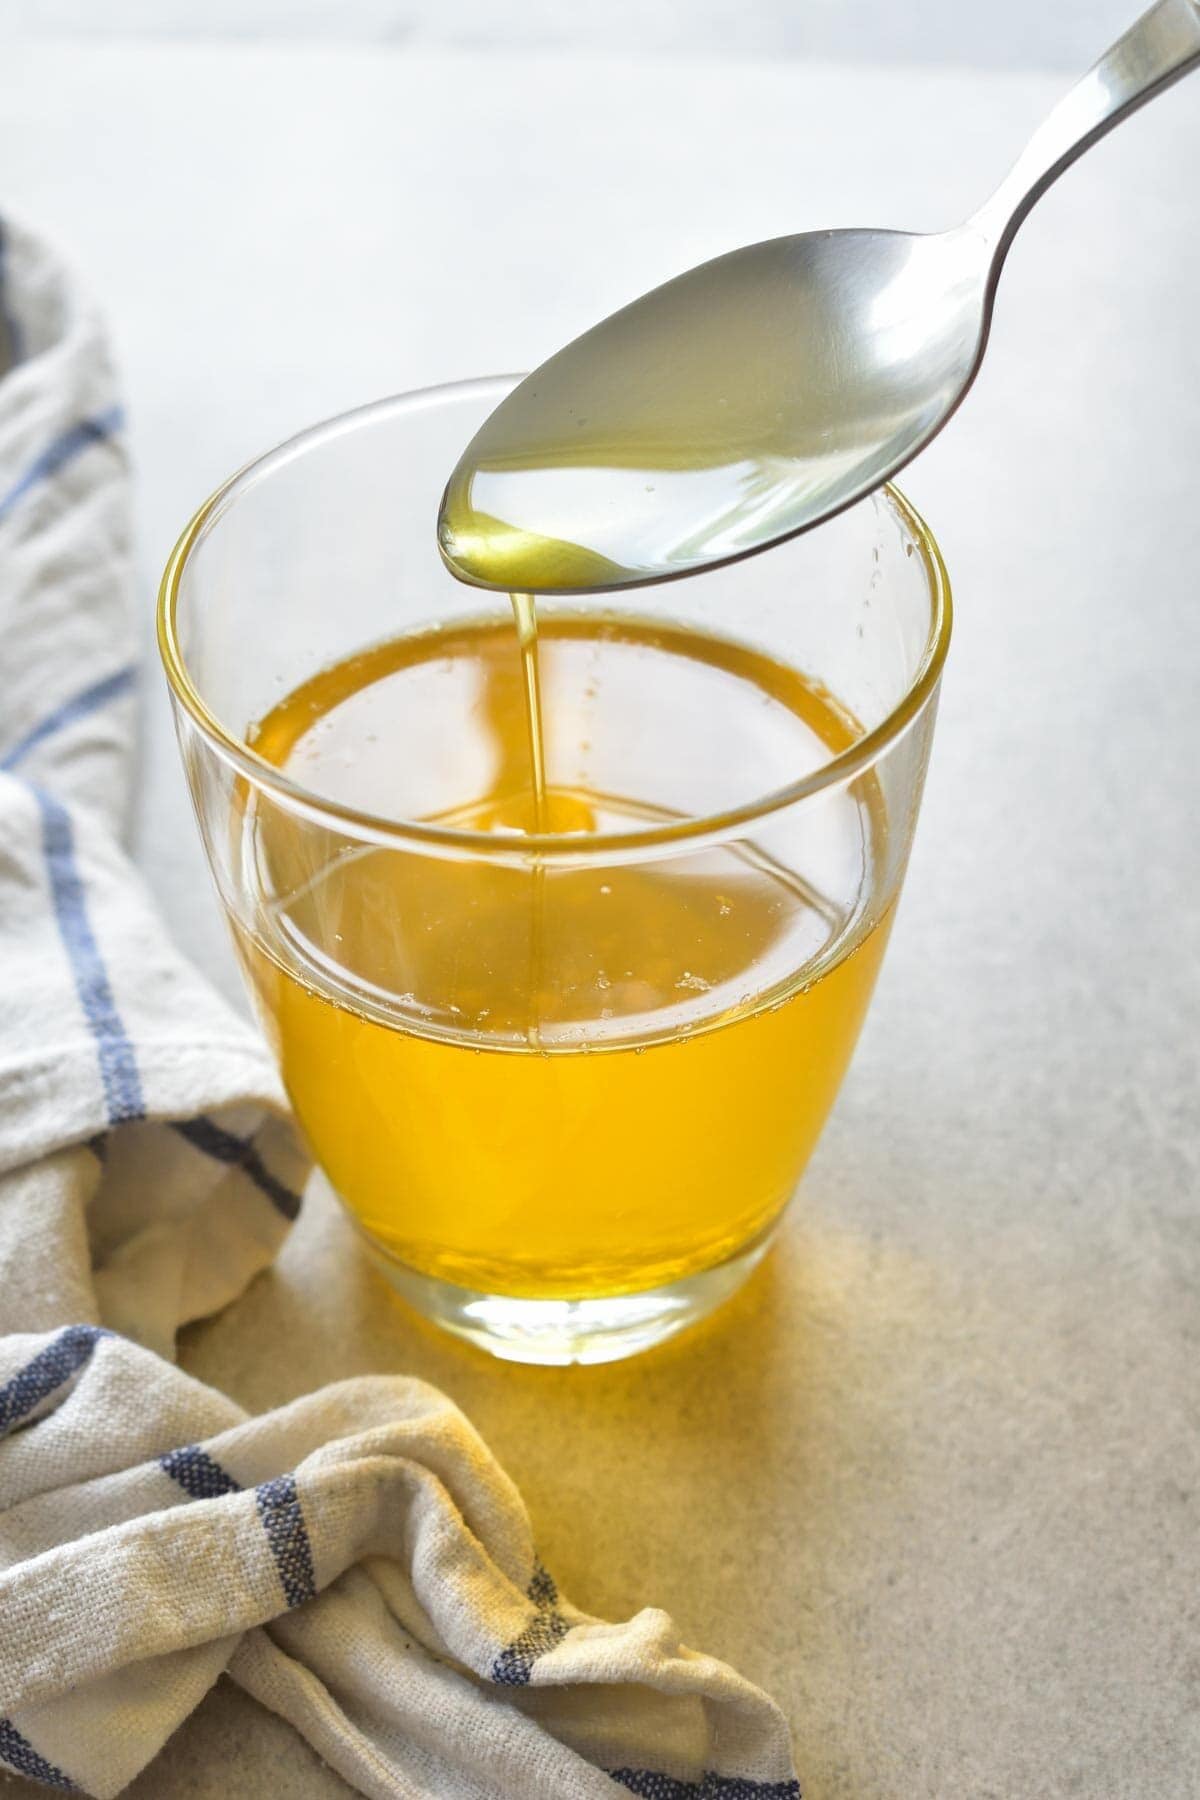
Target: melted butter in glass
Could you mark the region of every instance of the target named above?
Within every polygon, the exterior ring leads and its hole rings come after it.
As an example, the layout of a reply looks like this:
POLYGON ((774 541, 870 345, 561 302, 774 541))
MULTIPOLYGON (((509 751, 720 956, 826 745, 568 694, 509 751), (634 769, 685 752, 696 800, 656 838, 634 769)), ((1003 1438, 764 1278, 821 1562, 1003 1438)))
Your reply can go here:
POLYGON ((392 817, 454 824, 486 835, 471 857, 429 853, 418 841, 372 844, 274 805, 266 791, 240 795, 237 839, 247 900, 238 945, 298 1117, 323 1167, 364 1227, 408 1266, 474 1290, 555 1298, 641 1290, 719 1263, 766 1229, 792 1190, 838 1086, 871 990, 888 927, 857 910, 881 827, 880 799, 869 782, 837 788, 809 819, 797 868, 784 868, 748 843, 719 843, 669 856, 577 867, 512 852, 537 824, 554 833, 628 831, 744 800, 822 763, 856 737, 856 725, 820 686, 752 649, 677 626, 629 618, 542 615, 534 642, 527 612, 519 635, 508 618, 468 621, 380 645, 320 673, 283 699, 254 732, 255 750, 319 794, 392 817))

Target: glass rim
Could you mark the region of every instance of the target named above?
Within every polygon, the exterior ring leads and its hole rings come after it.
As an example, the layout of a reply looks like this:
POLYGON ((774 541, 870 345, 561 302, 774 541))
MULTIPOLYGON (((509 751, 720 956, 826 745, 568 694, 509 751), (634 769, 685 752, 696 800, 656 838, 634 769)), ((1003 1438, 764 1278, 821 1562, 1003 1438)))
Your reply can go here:
POLYGON ((509 835, 389 817, 317 794, 226 731, 190 676, 176 627, 181 581, 194 551, 226 510, 255 485, 306 451, 387 415, 420 410, 449 398, 461 398, 521 380, 520 375, 498 375, 438 384, 378 399, 309 426, 251 460, 219 486, 190 518, 168 557, 157 596, 157 643, 170 691, 210 747, 236 773, 296 811, 320 823, 346 827, 377 842, 399 844, 455 856, 527 862, 531 855, 551 861, 579 861, 682 844, 699 847, 834 788, 864 772, 913 724, 935 693, 948 651, 953 613, 950 582, 939 546, 922 516, 893 483, 874 491, 885 494, 910 532, 925 569, 931 600, 930 626, 918 669, 897 702, 876 726, 802 778, 723 811, 620 832, 509 835))

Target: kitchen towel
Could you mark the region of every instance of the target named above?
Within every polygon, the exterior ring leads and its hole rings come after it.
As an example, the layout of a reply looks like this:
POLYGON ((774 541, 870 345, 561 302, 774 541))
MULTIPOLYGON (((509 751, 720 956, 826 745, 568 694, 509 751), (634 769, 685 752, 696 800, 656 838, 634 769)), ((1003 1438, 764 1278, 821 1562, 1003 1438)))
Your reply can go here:
POLYGON ((110 1797, 128 1784, 223 1674, 287 1720, 359 1794, 468 1800, 602 1799, 624 1790, 651 1800, 797 1800, 787 1729, 774 1703, 720 1662, 686 1649, 661 1611, 608 1625, 570 1606, 538 1559, 521 1497, 461 1412, 428 1384, 395 1375, 350 1379, 254 1419, 174 1365, 177 1328, 219 1310, 273 1260, 299 1207, 307 1168, 265 1047, 173 948, 121 843, 134 768, 138 631, 130 557, 130 484, 121 413, 103 333, 77 284, 32 233, 0 220, 0 1767, 63 1791, 110 1797))

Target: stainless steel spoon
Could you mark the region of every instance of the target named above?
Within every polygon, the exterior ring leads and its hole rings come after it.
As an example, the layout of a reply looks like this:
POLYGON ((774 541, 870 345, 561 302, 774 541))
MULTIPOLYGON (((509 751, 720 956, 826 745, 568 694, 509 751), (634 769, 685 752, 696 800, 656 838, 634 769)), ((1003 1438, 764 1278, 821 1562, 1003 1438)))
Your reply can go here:
POLYGON ((946 422, 973 381, 985 349, 997 281, 1009 246, 1031 207, 1065 168, 1127 115, 1200 63, 1200 0, 1158 0, 1051 112, 993 198, 964 225, 934 236, 879 230, 820 231, 768 241, 716 258, 641 297, 558 352, 508 394, 467 447, 447 486, 438 520, 439 546, 451 572, 473 585, 502 591, 598 592, 663 580, 746 556, 816 524, 872 490, 906 464, 946 422))

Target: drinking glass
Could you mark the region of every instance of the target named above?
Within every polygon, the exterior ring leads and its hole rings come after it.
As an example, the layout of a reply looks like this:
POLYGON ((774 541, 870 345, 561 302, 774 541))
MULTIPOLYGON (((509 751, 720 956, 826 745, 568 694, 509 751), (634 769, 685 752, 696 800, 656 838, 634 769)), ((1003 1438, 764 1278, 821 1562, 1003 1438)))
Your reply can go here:
POLYGON ((314 427, 244 468, 200 508, 174 549, 161 586, 158 632, 188 781, 206 851, 255 1006, 314 1154, 391 1282, 422 1314, 501 1357, 539 1363, 599 1362, 629 1354, 676 1332, 731 1294, 765 1252, 833 1103, 870 997, 912 844, 950 631, 950 594, 930 531, 894 487, 768 554, 640 591, 634 618, 608 611, 606 597, 540 603, 549 789, 591 796, 531 829, 455 807, 490 753, 480 722, 487 695, 464 687, 460 705, 434 704, 419 686, 371 688, 375 710, 332 761, 264 754, 263 720, 288 716, 320 742, 324 690, 388 663, 390 641, 486 642, 519 669, 507 599, 463 587, 441 565, 434 529, 441 487, 463 446, 517 378, 489 378, 388 399, 314 427))

